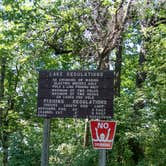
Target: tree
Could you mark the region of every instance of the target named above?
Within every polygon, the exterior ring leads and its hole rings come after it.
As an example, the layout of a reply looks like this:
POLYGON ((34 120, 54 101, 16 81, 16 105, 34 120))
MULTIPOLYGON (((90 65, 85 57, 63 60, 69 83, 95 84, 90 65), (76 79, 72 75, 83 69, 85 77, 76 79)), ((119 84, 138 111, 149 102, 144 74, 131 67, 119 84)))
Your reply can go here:
MULTIPOLYGON (((165 124, 164 107, 165 109, 165 61, 164 57, 165 45, 165 1, 124 0, 118 1, 99 0, 85 1, 81 0, 77 1, 62 1, 58 0, 52 1, 12 1, 6 0, 0 3, 1 16, 0 21, 1 26, 0 31, 0 123, 1 127, 0 134, 0 162, 4 165, 40 165, 40 154, 42 138, 42 119, 36 117, 37 86, 38 74, 38 70, 43 69, 69 70, 74 69, 100 69, 107 68, 110 63, 115 72, 115 109, 114 118, 118 123, 114 146, 112 151, 107 152, 107 159, 108 165, 163 165, 165 162, 164 154, 165 124)), ((96 165, 98 155, 97 151, 93 150, 90 145, 84 148, 82 147, 83 141, 84 125, 84 121, 72 119, 53 119, 52 123, 50 153, 50 165, 96 165)))

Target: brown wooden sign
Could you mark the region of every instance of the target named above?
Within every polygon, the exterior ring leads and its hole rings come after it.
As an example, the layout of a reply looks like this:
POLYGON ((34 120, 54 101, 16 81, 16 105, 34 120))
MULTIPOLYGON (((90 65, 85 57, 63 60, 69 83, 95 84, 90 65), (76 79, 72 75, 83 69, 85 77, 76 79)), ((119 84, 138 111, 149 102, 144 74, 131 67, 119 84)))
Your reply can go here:
POLYGON ((80 118, 99 119, 103 119, 107 118, 111 119, 113 115, 113 71, 40 71, 39 74, 38 97, 37 115, 40 117, 53 117, 66 118, 64 117, 71 118, 80 118))

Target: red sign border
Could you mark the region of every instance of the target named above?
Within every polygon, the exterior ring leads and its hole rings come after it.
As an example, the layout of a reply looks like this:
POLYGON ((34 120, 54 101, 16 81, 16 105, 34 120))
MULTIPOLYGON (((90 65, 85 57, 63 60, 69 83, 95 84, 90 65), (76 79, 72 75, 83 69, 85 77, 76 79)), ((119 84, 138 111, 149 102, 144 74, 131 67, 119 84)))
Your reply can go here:
POLYGON ((92 144, 93 148, 96 149, 108 149, 108 150, 113 148, 114 139, 116 131, 117 123, 117 121, 113 121, 103 120, 90 120, 89 122, 90 126, 89 124, 91 136, 92 144), (101 148, 98 148, 93 146, 93 142, 92 138, 93 140, 92 134, 91 125, 91 121, 105 122, 115 122, 115 126, 114 133, 112 141, 112 147, 110 148, 103 148, 105 147, 101 148))

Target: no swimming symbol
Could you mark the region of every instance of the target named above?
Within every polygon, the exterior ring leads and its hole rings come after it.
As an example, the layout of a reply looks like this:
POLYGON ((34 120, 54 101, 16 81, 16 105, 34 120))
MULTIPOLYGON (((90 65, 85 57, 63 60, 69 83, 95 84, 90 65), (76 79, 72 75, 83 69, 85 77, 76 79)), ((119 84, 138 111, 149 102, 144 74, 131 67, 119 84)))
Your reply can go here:
POLYGON ((90 125, 92 140, 93 147, 96 149, 112 149, 113 142, 116 128, 116 122, 112 121, 90 121, 90 125))

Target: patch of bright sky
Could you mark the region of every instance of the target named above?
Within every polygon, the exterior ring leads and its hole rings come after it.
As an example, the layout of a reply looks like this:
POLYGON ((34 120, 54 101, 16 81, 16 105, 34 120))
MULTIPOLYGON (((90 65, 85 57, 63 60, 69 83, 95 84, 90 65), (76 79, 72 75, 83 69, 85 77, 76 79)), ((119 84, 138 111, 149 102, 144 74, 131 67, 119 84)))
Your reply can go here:
POLYGON ((27 6, 33 6, 34 5, 34 1, 32 0, 25 0, 24 5, 27 6))
POLYGON ((2 0, 0 0, 0 11, 4 10, 4 8, 2 4, 2 0))
POLYGON ((141 46, 139 44, 135 45, 133 45, 135 44, 131 42, 129 43, 128 44, 130 48, 136 47, 136 51, 139 52, 140 52, 140 50, 141 46))
POLYGON ((86 39, 91 40, 92 34, 89 30, 85 30, 83 34, 83 35, 86 39))

